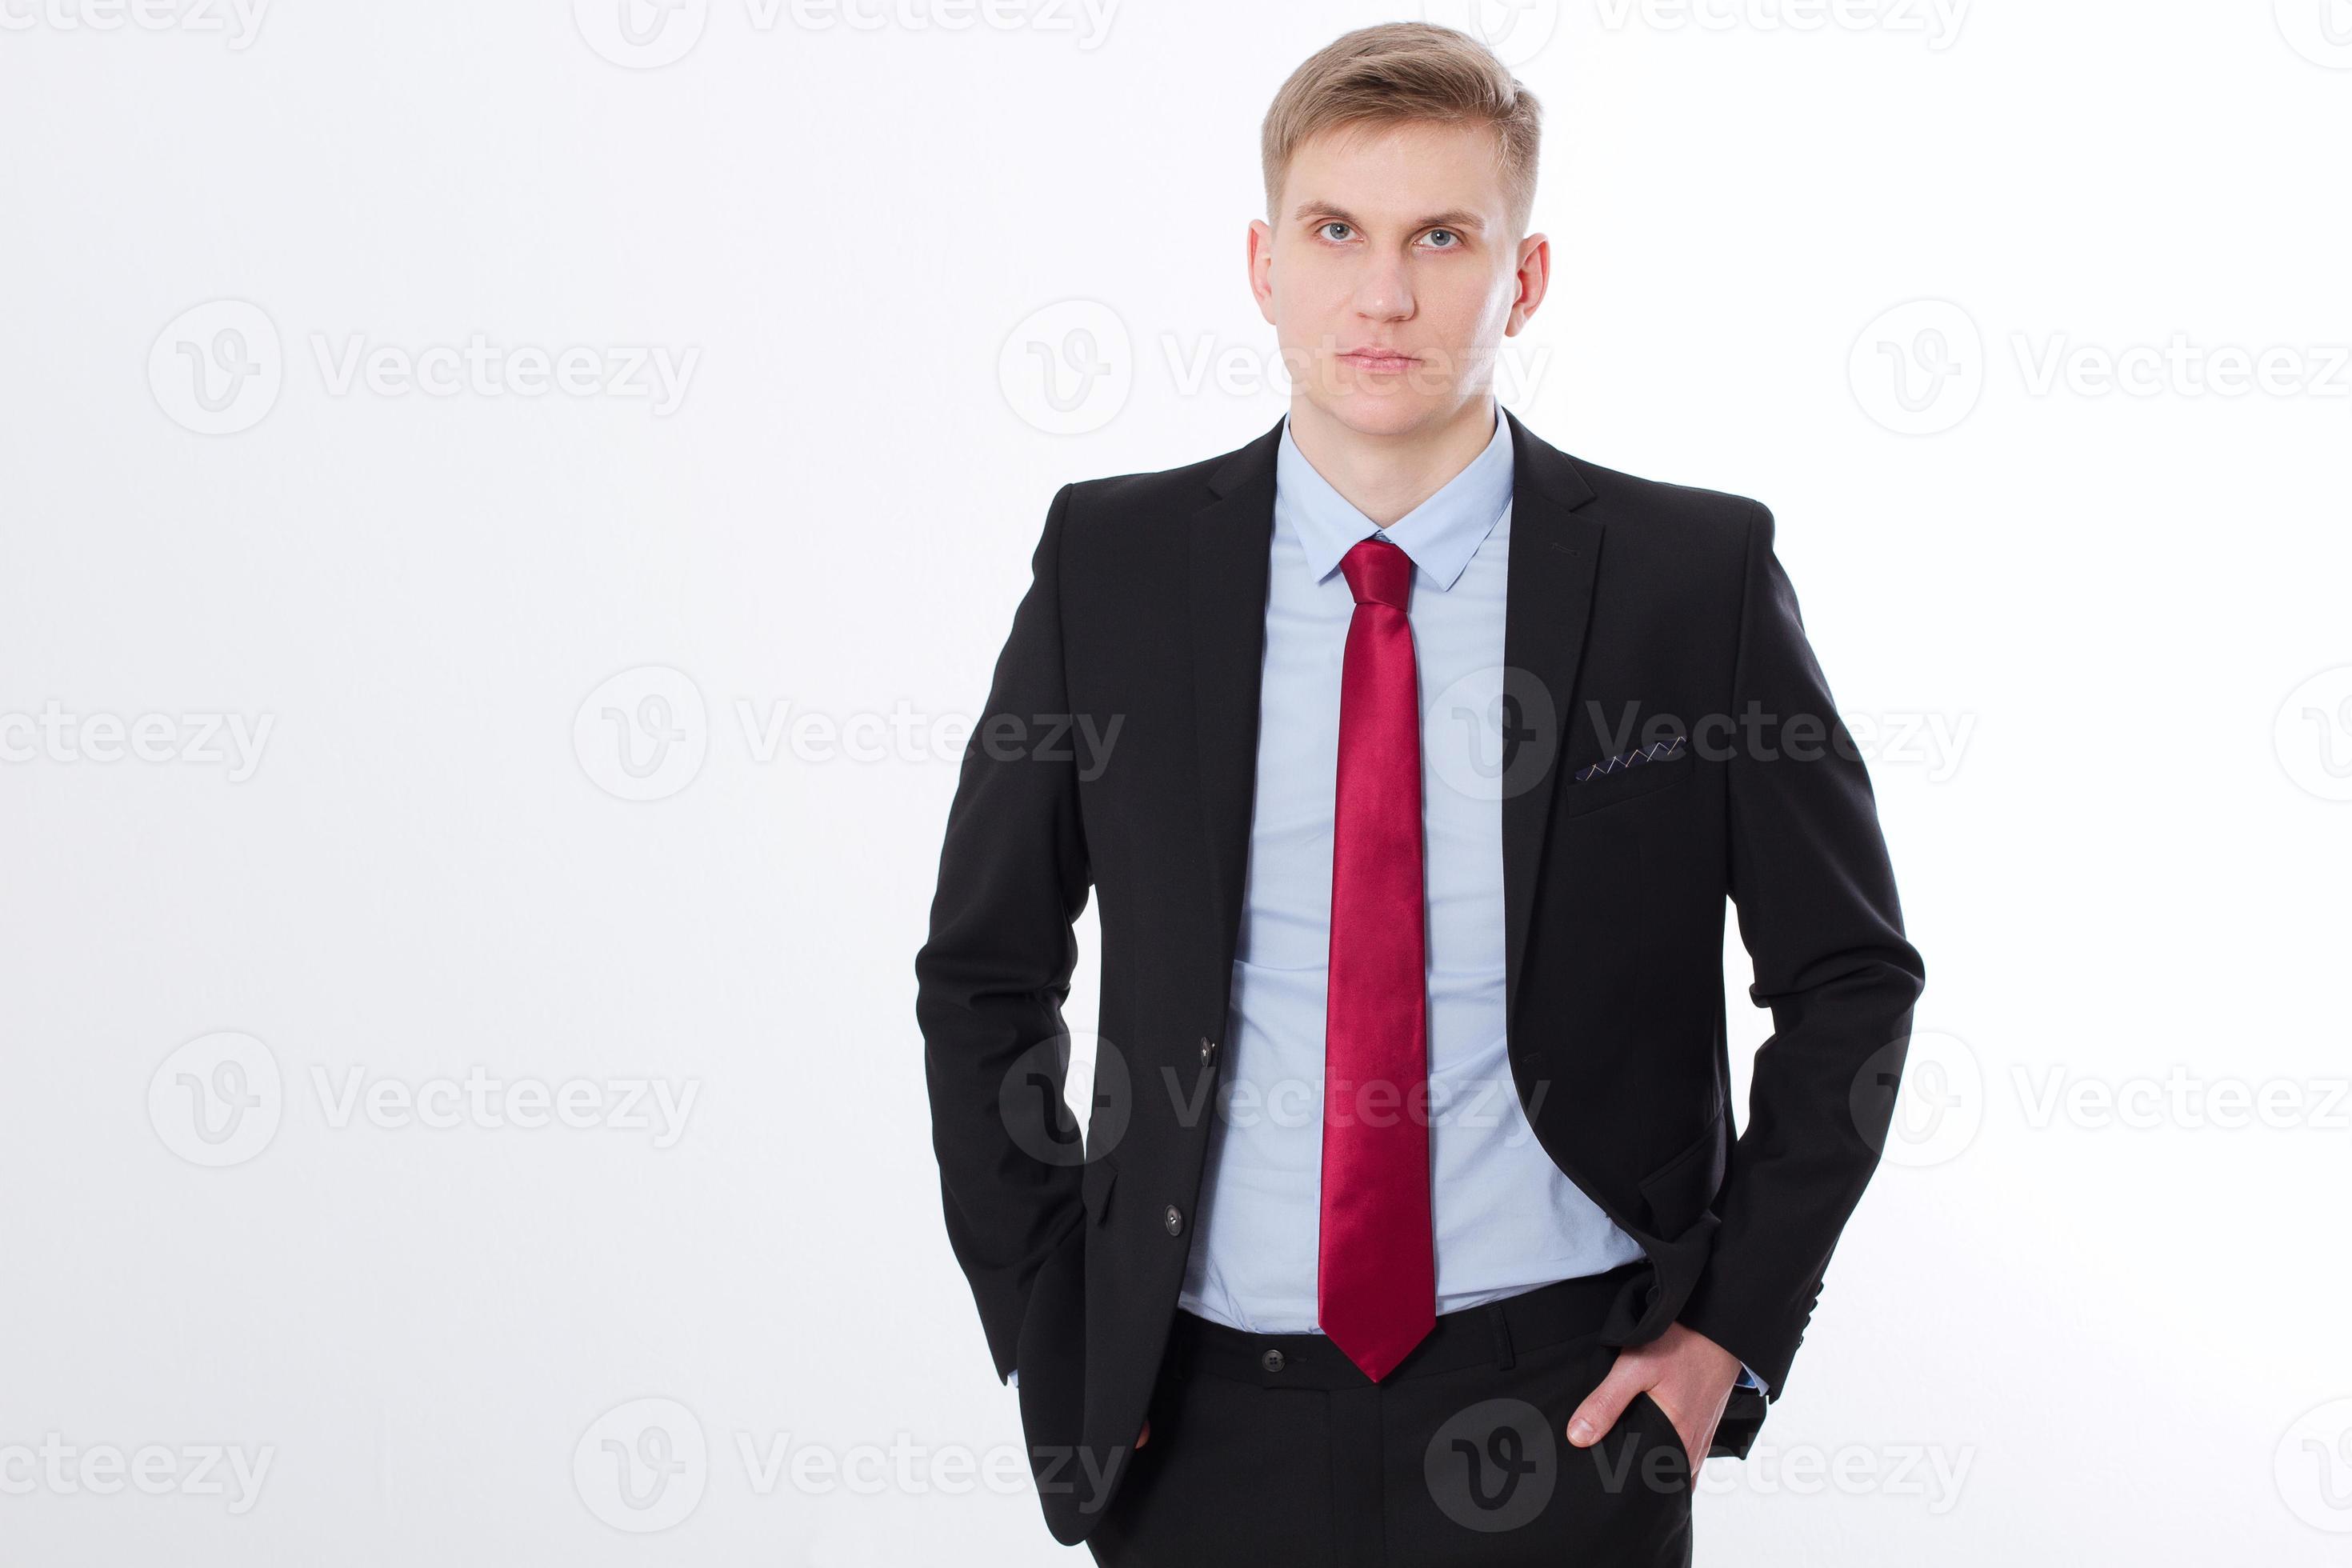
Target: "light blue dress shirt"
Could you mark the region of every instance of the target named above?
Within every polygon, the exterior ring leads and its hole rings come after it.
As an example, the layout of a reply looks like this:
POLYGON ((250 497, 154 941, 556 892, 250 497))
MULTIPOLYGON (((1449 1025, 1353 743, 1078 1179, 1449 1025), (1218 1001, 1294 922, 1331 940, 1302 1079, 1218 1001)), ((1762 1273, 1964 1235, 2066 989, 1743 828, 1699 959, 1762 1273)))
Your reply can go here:
POLYGON ((1499 737, 1515 453, 1498 406, 1488 445, 1444 487, 1385 531, 1365 517, 1304 458, 1286 420, 1277 456, 1255 797, 1243 917, 1232 979, 1226 1061, 1179 1305, 1204 1318, 1251 1332, 1315 1332, 1327 991, 1338 737, 1344 647, 1355 601, 1339 564, 1349 548, 1378 533, 1414 562, 1410 608, 1422 705, 1431 1143, 1437 1312, 1450 1312, 1640 1259, 1643 1251, 1568 1179, 1537 1142, 1516 1091, 1507 1052, 1499 737))
POLYGON ((1255 798, 1244 909, 1232 983, 1227 1058, 1180 1305, 1209 1320, 1254 1332, 1315 1332, 1327 994, 1338 737, 1344 647, 1356 602, 1339 565, 1349 548, 1378 532, 1414 562, 1409 607, 1422 700, 1432 1177, 1438 1312, 1448 1312, 1642 1258, 1643 1252, 1560 1172, 1536 1140, 1514 1087, 1506 1040, 1504 901, 1498 724, 1485 722, 1501 700, 1514 454, 1499 413, 1486 447, 1438 491, 1383 531, 1349 502, 1303 457, 1286 421, 1277 456, 1255 798))

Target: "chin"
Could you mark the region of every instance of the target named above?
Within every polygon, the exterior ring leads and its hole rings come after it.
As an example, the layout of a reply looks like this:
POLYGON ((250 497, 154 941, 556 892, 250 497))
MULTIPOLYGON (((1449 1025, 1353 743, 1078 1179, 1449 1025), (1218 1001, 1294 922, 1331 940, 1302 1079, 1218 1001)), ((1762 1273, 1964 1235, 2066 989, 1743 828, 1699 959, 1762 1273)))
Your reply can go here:
POLYGON ((1400 376, 1398 384, 1390 390, 1349 389, 1334 395, 1312 396, 1309 401, 1334 421, 1362 435, 1380 437, 1402 436, 1444 418, 1457 405, 1451 396, 1407 387, 1400 376))

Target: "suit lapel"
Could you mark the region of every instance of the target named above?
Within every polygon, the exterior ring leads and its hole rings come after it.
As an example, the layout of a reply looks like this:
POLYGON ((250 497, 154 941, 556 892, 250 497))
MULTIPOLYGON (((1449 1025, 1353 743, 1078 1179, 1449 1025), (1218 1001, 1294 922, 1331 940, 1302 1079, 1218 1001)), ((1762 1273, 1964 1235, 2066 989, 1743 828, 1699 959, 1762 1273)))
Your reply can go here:
MULTIPOLYGON (((1507 962, 1507 1020, 1514 1015, 1546 832, 1559 773, 1599 564, 1602 529, 1578 511, 1594 494, 1571 461, 1506 411, 1514 447, 1513 525, 1507 591, 1505 659, 1521 710, 1503 717, 1546 757, 1531 785, 1502 800, 1507 962)), ((1237 943, 1255 785, 1276 466, 1282 423, 1228 457, 1209 480, 1213 498, 1190 521, 1189 594, 1201 811, 1221 960, 1229 966, 1237 943)))
POLYGON ((1230 455, 1211 478, 1209 488, 1215 499, 1194 514, 1190 522, 1189 594, 1201 812, 1215 916, 1218 956, 1228 971, 1237 945, 1255 784, 1276 468, 1282 423, 1279 419, 1266 434, 1230 455))
POLYGON ((1531 784, 1502 800, 1507 963, 1506 1024, 1513 1025, 1538 874, 1558 780, 1564 768, 1578 672, 1589 624, 1603 531, 1599 522, 1577 512, 1594 494, 1569 458, 1531 434, 1506 409, 1511 427, 1515 467, 1505 642, 1507 689, 1519 696, 1520 713, 1504 715, 1520 734, 1517 743, 1543 747, 1543 762, 1531 784), (1526 711, 1548 696, 1550 713, 1526 711))

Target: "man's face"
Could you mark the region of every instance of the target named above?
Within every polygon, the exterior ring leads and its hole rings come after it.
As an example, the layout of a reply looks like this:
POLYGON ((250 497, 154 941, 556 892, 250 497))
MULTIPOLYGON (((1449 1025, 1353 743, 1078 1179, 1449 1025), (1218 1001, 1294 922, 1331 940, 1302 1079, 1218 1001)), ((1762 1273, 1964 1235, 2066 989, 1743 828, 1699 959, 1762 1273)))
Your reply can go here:
POLYGON ((1251 225, 1251 282, 1299 395, 1339 423, 1366 435, 1402 436, 1439 426, 1488 393, 1501 340, 1518 331, 1541 298, 1549 258, 1544 236, 1514 237, 1491 127, 1411 123, 1328 132, 1296 149, 1272 220, 1251 225))

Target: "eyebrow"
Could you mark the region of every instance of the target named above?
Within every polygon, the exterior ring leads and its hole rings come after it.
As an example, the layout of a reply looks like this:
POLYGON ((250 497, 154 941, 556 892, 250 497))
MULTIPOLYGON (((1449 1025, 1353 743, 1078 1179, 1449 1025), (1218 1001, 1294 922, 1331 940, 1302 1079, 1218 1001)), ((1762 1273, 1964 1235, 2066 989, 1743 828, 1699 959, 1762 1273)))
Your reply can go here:
MULTIPOLYGON (((1430 228, 1466 229, 1483 233, 1485 225, 1477 215, 1465 209, 1454 208, 1417 219, 1411 226, 1412 233, 1430 228)), ((1326 221, 1340 221, 1360 228, 1368 226, 1343 209, 1326 202, 1311 200, 1301 203, 1294 211, 1294 221, 1303 221, 1318 216, 1326 221)))

